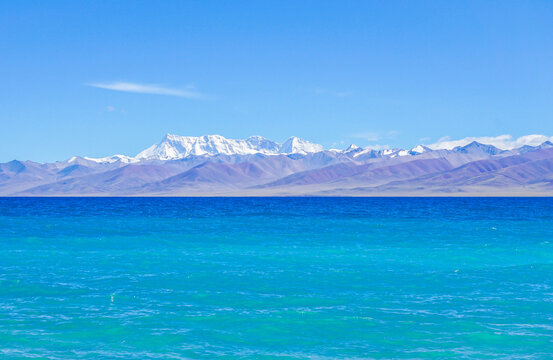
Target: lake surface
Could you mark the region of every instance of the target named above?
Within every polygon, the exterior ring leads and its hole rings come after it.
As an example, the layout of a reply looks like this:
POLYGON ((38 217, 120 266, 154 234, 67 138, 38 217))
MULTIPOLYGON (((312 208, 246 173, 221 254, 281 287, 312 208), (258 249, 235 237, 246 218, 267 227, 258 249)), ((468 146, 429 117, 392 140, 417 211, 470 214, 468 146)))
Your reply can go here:
POLYGON ((431 359, 548 359, 553 357, 553 199, 543 198, 43 198, 4 198, 0 200, 0 358, 89 359, 431 359))

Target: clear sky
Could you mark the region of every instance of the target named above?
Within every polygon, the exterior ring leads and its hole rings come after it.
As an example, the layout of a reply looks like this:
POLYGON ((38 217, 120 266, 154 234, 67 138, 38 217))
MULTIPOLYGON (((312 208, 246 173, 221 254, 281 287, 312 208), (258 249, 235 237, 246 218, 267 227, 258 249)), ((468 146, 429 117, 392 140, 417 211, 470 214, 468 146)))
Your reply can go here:
POLYGON ((366 146, 375 144, 405 147, 434 142, 444 136, 453 137, 540 134, 553 135, 553 1, 309 1, 4 1, 0 2, 0 162, 13 159, 45 161, 62 160, 74 155, 103 156, 119 153, 132 155, 160 140, 165 133, 195 136, 216 133, 233 139, 259 135, 281 142, 292 134, 329 147, 344 147, 351 143, 366 146))

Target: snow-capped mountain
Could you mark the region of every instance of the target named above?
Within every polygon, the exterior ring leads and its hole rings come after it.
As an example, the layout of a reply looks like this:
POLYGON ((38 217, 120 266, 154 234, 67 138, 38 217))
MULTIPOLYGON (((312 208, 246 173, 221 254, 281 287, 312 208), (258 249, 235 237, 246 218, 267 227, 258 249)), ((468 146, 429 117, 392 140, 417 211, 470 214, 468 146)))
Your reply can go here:
POLYGON ((349 147, 344 150, 345 153, 349 152, 356 151, 361 148, 360 147, 354 144, 351 144, 349 147))
POLYGON ((522 146, 513 147, 508 144, 472 141, 451 141, 457 146, 419 145, 410 149, 369 147, 363 148, 353 145, 344 150, 324 150, 322 146, 293 136, 281 144, 258 136, 235 140, 216 135, 197 137, 166 135, 160 142, 134 156, 116 155, 100 158, 74 156, 68 160, 51 163, 38 163, 30 161, 16 161, 0 164, 0 195, 8 196, 51 195, 248 195, 307 195, 434 194, 534 194, 553 195, 553 143, 549 140, 539 143, 534 142, 535 136, 522 138, 533 140, 530 144, 515 140, 522 146))
POLYGON ((433 151, 431 149, 423 145, 417 145, 417 146, 411 149, 409 153, 412 155, 421 154, 429 151, 433 151))
POLYGON ((302 154, 319 152, 324 150, 323 146, 292 136, 281 145, 279 149, 279 153, 284 154, 289 154, 298 153, 302 154))
MULTIPOLYGON (((118 162, 130 164, 131 163, 138 162, 139 160, 135 158, 124 155, 117 154, 112 156, 101 158, 96 158, 84 157, 84 159, 95 162, 100 163, 113 163, 118 162)), ((69 162, 76 161, 77 157, 73 156, 69 161, 69 162)))
MULTIPOLYGON (((297 154, 302 155, 313 154, 326 151, 322 146, 294 136, 289 138, 281 144, 260 136, 252 136, 245 139, 229 139, 219 135, 209 135, 197 137, 166 134, 160 142, 142 151, 134 157, 123 155, 115 155, 102 158, 95 158, 85 157, 81 159, 102 164, 112 164, 116 163, 127 164, 138 163, 143 161, 156 160, 160 161, 184 159, 193 156, 209 157, 221 155, 233 156, 261 154, 266 155, 284 155, 297 154)), ((363 161, 373 158, 391 158, 417 156, 438 151, 453 152, 468 155, 490 155, 507 154, 506 149, 497 147, 489 143, 481 143, 474 140, 462 146, 450 147, 450 143, 426 145, 418 145, 409 150, 398 148, 390 149, 385 147, 377 150, 371 147, 362 148, 352 144, 345 150, 332 149, 328 152, 342 155, 358 161, 363 161)), ((543 147, 547 147, 550 142, 546 140, 542 145, 534 146, 526 145, 508 151, 510 152, 521 152, 533 150, 543 147)), ((452 141, 457 144, 463 141, 452 141)), ((535 136, 530 139, 535 142, 535 136)))
POLYGON ((277 143, 259 136, 252 136, 246 139, 228 139, 219 135, 208 135, 200 137, 192 137, 167 134, 160 143, 153 145, 140 153, 134 158, 140 160, 169 160, 180 159, 195 155, 238 155, 261 154, 270 155, 298 153, 303 154, 318 152, 323 150, 323 146, 295 137, 291 137, 282 144, 277 143))

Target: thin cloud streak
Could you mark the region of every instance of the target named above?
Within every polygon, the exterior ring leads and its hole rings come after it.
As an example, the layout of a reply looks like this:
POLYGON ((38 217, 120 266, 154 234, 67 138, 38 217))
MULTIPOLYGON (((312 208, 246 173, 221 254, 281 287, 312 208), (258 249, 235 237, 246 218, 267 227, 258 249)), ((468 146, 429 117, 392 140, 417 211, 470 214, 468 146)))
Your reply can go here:
POLYGON ((353 94, 353 92, 351 91, 338 91, 329 89, 321 88, 315 88, 313 92, 317 95, 328 95, 339 98, 347 97, 353 94))
POLYGON ((185 89, 171 88, 153 84, 142 84, 126 82, 112 82, 110 83, 91 83, 86 85, 93 87, 116 91, 136 93, 161 95, 174 96, 191 99, 203 99, 207 97, 205 95, 196 91, 192 88, 185 89))
POLYGON ((553 137, 537 134, 527 135, 516 138, 508 134, 492 137, 469 137, 457 140, 452 140, 448 136, 440 138, 437 143, 426 145, 432 149, 448 149, 450 150, 458 146, 464 146, 474 141, 484 144, 491 145, 504 150, 509 150, 526 145, 533 146, 537 146, 547 141, 553 142, 553 137))
POLYGON ((350 138, 354 138, 361 139, 372 142, 374 141, 378 141, 384 139, 392 139, 396 137, 400 133, 396 130, 388 130, 390 131, 382 132, 363 132, 351 134, 349 136, 350 138))
POLYGON ((362 139, 368 141, 377 141, 381 139, 381 137, 379 133, 373 132, 363 132, 361 133, 350 134, 349 137, 351 138, 362 139))

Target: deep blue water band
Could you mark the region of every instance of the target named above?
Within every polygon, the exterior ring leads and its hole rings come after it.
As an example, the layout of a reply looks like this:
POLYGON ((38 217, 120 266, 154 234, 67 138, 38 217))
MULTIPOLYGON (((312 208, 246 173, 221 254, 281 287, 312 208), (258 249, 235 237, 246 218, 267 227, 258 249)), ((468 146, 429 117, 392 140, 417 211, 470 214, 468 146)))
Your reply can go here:
POLYGON ((545 198, 0 198, 0 358, 38 357, 52 359, 103 358, 245 359, 278 358, 316 359, 463 358, 550 358, 553 352, 553 199, 545 198))

